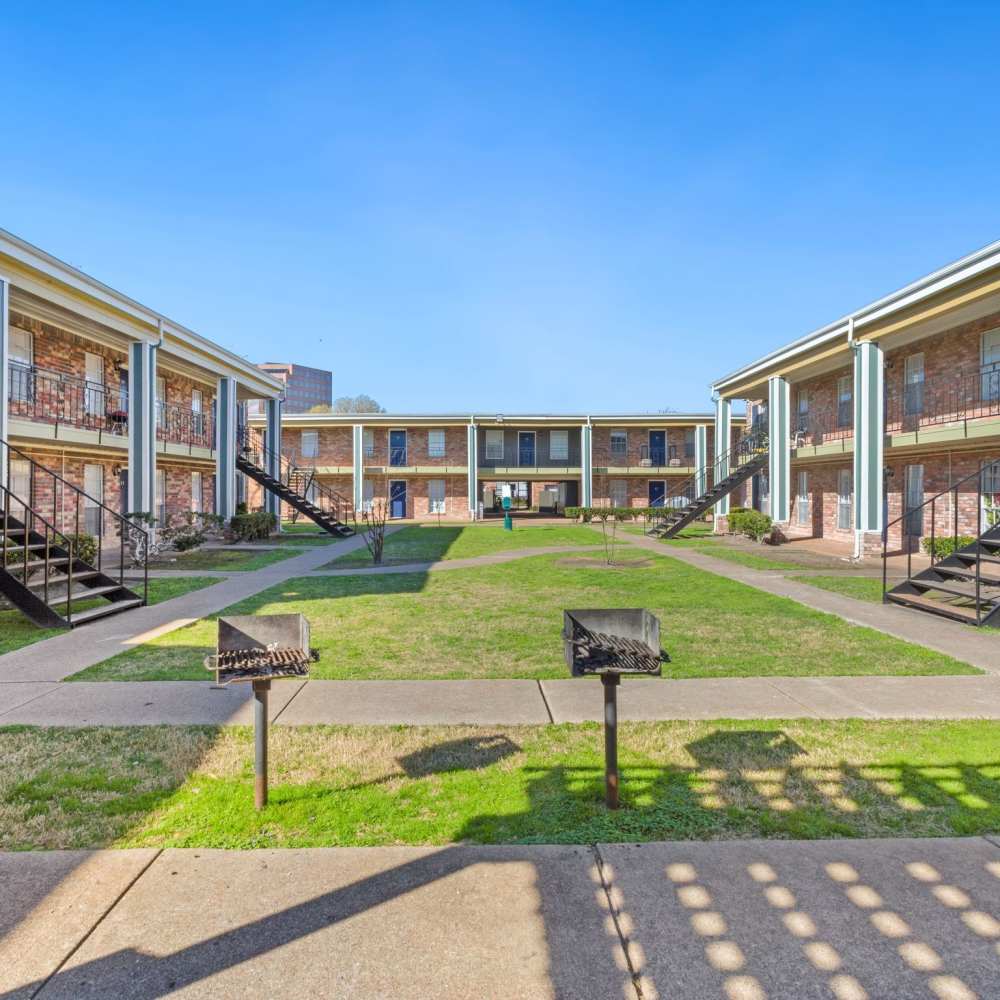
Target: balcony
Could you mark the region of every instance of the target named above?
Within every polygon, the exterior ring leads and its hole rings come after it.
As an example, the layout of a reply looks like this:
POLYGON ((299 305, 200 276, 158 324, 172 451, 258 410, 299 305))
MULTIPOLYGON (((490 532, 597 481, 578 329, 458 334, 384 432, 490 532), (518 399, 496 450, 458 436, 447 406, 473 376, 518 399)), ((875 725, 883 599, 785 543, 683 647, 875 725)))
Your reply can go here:
POLYGON ((853 401, 845 400, 824 409, 811 409, 806 413, 799 412, 792 414, 792 447, 815 447, 853 439, 854 434, 853 421, 853 401))
POLYGON ((887 386, 885 423, 887 434, 909 433, 924 428, 952 423, 1000 416, 1000 366, 990 365, 974 372, 961 372, 943 377, 900 385, 887 386))
MULTIPOLYGON (((95 432, 102 438, 108 434, 122 447, 128 431, 128 393, 123 387, 115 389, 74 376, 13 362, 9 366, 9 396, 8 411, 11 418, 54 427, 57 437, 60 426, 95 432)), ((213 415, 158 401, 156 405, 156 435, 158 441, 212 450, 214 446, 215 423, 213 415)))

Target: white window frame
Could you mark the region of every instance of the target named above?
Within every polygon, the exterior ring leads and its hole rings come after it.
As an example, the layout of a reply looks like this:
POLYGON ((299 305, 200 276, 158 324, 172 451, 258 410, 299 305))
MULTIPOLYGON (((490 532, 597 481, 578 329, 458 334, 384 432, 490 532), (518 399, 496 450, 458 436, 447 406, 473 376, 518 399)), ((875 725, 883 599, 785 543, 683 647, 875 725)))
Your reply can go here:
POLYGON ((446 514, 446 481, 443 479, 430 479, 427 481, 428 503, 428 512, 431 514, 446 514), (434 493, 440 494, 436 497, 434 493))
POLYGON ((166 391, 166 381, 165 376, 157 375, 155 382, 155 402, 156 424, 157 428, 163 428, 165 419, 166 391))
POLYGON ((609 499, 612 507, 617 507, 622 508, 630 506, 629 501, 628 481, 625 479, 613 479, 609 481, 609 499))
POLYGON ((628 431, 625 429, 612 429, 609 433, 609 454, 613 456, 619 456, 627 459, 628 451, 628 431), (622 448, 616 448, 615 444, 616 438, 622 440, 622 448))
POLYGON ((157 468, 155 478, 155 488, 154 509, 153 514, 157 521, 156 527, 161 530, 167 526, 166 496, 167 492, 166 470, 162 468, 157 468))
POLYGON ((374 501, 374 481, 371 479, 364 479, 362 485, 362 511, 368 513, 372 512, 374 501))
POLYGON ((374 457, 375 450, 374 437, 374 428, 363 428, 363 457, 370 458, 374 457))
POLYGON ((83 489, 84 493, 83 502, 84 517, 83 530, 96 537, 101 534, 100 516, 100 505, 104 503, 104 469, 102 465, 95 463, 85 463, 83 467, 83 489), (96 475, 96 483, 91 481, 96 475))
POLYGON ((32 476, 31 465, 28 460, 11 458, 9 469, 9 489, 16 499, 30 506, 32 501, 32 476))
POLYGON ((484 447, 485 459, 491 461, 503 461, 504 457, 504 431, 501 429, 486 429, 484 447), (495 447, 498 443, 499 447, 495 447))
POLYGON ((797 473, 797 522, 799 526, 807 527, 811 525, 812 516, 808 477, 808 470, 800 469, 797 473))
POLYGON ((319 434, 318 430, 302 430, 300 442, 300 456, 303 458, 318 458, 319 454, 319 434), (307 440, 312 442, 312 447, 307 449, 307 440))
POLYGON ((200 514, 203 510, 203 480, 202 473, 197 470, 192 470, 191 475, 191 512, 200 514))
POLYGON ((558 461, 569 462, 569 431, 565 429, 555 429, 549 431, 549 460, 553 462, 558 461), (559 439, 563 445, 559 452, 554 446, 554 442, 559 439))
POLYGON ((9 327, 8 352, 9 367, 14 367, 14 372, 11 382, 9 393, 10 402, 28 402, 33 398, 32 387, 33 379, 30 374, 33 364, 33 334, 29 331, 14 327, 9 327), (15 338, 22 338, 27 347, 26 351, 21 348, 15 346, 15 338))
POLYGON ((432 429, 427 431, 427 453, 429 458, 442 458, 446 457, 446 433, 444 429, 432 429))
POLYGON ((847 468, 840 468, 837 474, 837 530, 851 530, 853 523, 853 506, 854 492, 853 469, 847 468), (845 483, 849 485, 845 492, 845 483))
POLYGON ((84 351, 85 364, 84 371, 85 394, 84 405, 86 414, 93 416, 103 416, 104 408, 105 382, 105 357, 97 352, 84 351), (100 379, 92 378, 92 360, 100 364, 100 379))

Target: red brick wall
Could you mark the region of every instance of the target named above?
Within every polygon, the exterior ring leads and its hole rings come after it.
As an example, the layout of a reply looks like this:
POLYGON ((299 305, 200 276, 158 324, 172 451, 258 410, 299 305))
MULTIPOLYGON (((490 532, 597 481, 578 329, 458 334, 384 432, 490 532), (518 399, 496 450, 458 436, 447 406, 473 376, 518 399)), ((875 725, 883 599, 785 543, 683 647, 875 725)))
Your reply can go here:
POLYGON ((302 457, 302 430, 295 428, 284 428, 282 432, 282 449, 286 457, 292 457, 303 465, 332 466, 352 467, 353 463, 353 427, 320 427, 304 429, 315 430, 318 435, 318 456, 314 459, 302 457))
POLYGON ((790 500, 790 523, 782 529, 788 537, 821 537, 844 541, 853 540, 853 512, 850 529, 842 530, 837 527, 838 501, 838 476, 841 469, 854 469, 851 455, 834 463, 815 464, 793 463, 791 469, 790 500), (808 526, 799 523, 798 473, 801 468, 808 472, 808 486, 811 512, 808 526))
MULTIPOLYGON (((649 427, 626 427, 618 428, 598 426, 592 430, 592 463, 594 467, 611 467, 638 466, 641 460, 642 450, 649 442, 649 427), (612 455, 610 448, 610 431, 619 429, 627 431, 627 456, 612 455)), ((681 465, 691 464, 694 460, 685 458, 685 435, 688 428, 666 428, 666 455, 669 462, 670 449, 675 448, 677 458, 681 465)), ((710 426, 707 428, 708 454, 712 454, 714 435, 714 428, 710 426)))

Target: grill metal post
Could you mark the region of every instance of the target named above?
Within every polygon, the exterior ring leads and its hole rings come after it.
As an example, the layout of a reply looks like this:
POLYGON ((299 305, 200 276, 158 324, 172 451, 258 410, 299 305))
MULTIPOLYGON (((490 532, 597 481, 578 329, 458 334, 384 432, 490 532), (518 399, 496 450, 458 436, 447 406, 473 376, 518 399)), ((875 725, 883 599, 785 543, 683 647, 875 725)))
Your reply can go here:
POLYGON ((252 685, 254 700, 255 775, 255 809, 260 812, 268 803, 268 695, 271 684, 270 680, 253 680, 252 685))
POLYGON ((604 699, 605 770, 606 807, 610 809, 619 809, 619 783, 617 737, 618 720, 617 703, 617 690, 620 683, 620 674, 601 674, 604 699))

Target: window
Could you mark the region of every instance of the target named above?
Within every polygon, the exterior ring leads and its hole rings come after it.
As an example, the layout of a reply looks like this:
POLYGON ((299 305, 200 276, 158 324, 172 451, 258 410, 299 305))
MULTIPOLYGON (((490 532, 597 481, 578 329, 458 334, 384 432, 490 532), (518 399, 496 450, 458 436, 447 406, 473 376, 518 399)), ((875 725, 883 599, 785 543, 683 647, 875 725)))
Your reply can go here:
POLYGON ((923 488, 923 479, 924 467, 920 465, 910 465, 905 468, 905 531, 908 536, 919 538, 923 533, 923 510, 922 505, 924 501, 923 488))
POLYGON ((103 356, 89 352, 85 352, 85 378, 86 382, 84 403, 86 415, 99 415, 103 413, 104 405, 104 361, 103 356))
POLYGON ((549 440, 549 457, 551 461, 568 461, 569 457, 568 430, 551 430, 549 440))
POLYGON ((33 352, 33 338, 30 332, 11 327, 9 331, 8 351, 9 355, 10 386, 9 397, 11 402, 27 402, 33 398, 31 387, 31 372, 33 352))
POLYGON ((837 427, 840 429, 852 426, 853 420, 853 409, 852 405, 853 395, 853 377, 849 375, 838 378, 838 385, 837 427))
POLYGON ((841 469, 838 473, 837 525, 839 530, 850 530, 852 522, 853 490, 853 473, 851 469, 841 469))
POLYGON ((363 445, 364 457, 369 458, 374 456, 374 430, 369 428, 363 428, 363 445))
POLYGON ((627 431, 623 430, 612 430, 610 433, 610 452, 612 456, 619 457, 623 457, 627 456, 628 445, 627 444, 627 431))
POLYGON ((204 431, 203 402, 203 396, 201 391, 194 389, 191 395, 192 430, 195 435, 202 435, 204 431))
POLYGON ((84 530, 95 537, 101 535, 101 509, 99 505, 103 503, 103 466, 96 464, 84 464, 84 483, 83 487, 85 495, 83 504, 84 512, 84 530))
POLYGON ((374 484, 373 480, 367 479, 363 481, 362 492, 362 511, 371 513, 374 499, 374 484))
POLYGON ((444 458, 446 453, 445 436, 445 430, 428 430, 428 457, 435 458, 444 458))
POLYGON ((799 389, 797 396, 797 418, 796 431, 800 433, 805 433, 808 428, 809 406, 809 397, 808 390, 804 389, 799 389))
POLYGON ((504 457, 504 432, 501 430, 487 430, 485 436, 485 456, 487 460, 502 461, 504 457))
POLYGON ((686 460, 693 460, 695 456, 695 431, 692 427, 684 430, 684 456, 686 460))
POLYGON ((441 479, 433 479, 428 481, 428 497, 429 505, 428 509, 430 514, 445 514, 445 480, 441 479))
POLYGON ((31 466, 27 460, 17 459, 11 459, 9 467, 9 488, 15 498, 25 504, 31 504, 31 466))
POLYGON ((203 494, 202 473, 199 471, 192 471, 191 476, 191 511, 197 513, 201 513, 203 509, 203 494))
POLYGON ((626 480, 611 480, 609 484, 610 501, 612 506, 621 508, 629 506, 628 488, 628 484, 626 480))
POLYGON ((157 469, 155 479, 155 506, 154 515, 157 522, 156 526, 162 529, 167 527, 166 482, 166 471, 163 469, 157 469))
POLYGON ((301 433, 301 456, 304 458, 315 458, 319 455, 318 436, 318 431, 306 431, 304 429, 301 433))
POLYGON ((983 333, 981 343, 981 388, 983 401, 995 401, 1000 399, 1000 328, 983 333))
POLYGON ((157 428, 163 428, 165 421, 166 389, 165 376, 156 376, 156 395, 155 399, 156 421, 157 428))
POLYGON ((904 415, 908 416, 921 414, 923 410, 924 382, 924 353, 918 353, 906 357, 904 365, 904 415))
POLYGON ((807 526, 811 525, 811 510, 808 479, 808 471, 804 470, 798 471, 797 508, 797 521, 800 526, 807 526))
POLYGON ((984 530, 995 527, 1000 523, 1000 462, 995 462, 984 466, 982 476, 982 526, 984 530))

